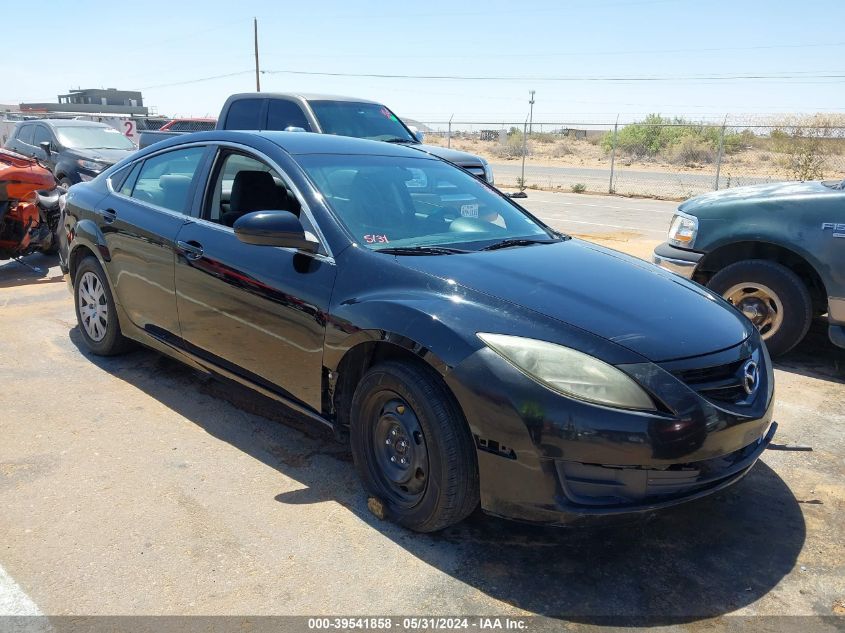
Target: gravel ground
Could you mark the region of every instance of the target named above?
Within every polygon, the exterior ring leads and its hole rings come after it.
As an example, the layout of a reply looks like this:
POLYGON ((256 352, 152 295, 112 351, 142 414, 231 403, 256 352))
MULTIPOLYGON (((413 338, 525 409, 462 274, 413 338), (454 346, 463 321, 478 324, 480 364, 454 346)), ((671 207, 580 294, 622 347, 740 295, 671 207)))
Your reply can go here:
MULTIPOLYGON (((651 624, 740 622, 725 615, 833 615, 845 611, 845 433, 845 354, 827 343, 823 324, 817 324, 806 342, 776 365, 778 444, 811 445, 812 452, 769 450, 744 481, 710 498, 651 516, 580 528, 540 529, 478 515, 437 535, 419 536, 378 520, 369 513, 346 450, 304 420, 237 386, 202 379, 181 365, 145 350, 106 360, 84 352, 67 289, 53 260, 33 255, 27 261, 46 270, 37 274, 11 261, 0 265, 0 579, 27 598, 26 608, 53 615, 234 614, 538 614, 570 620, 575 628, 607 618, 638 616, 651 624)), ((589 238, 646 257, 658 235, 609 228, 592 233, 589 238)), ((590 214, 609 223, 614 213, 577 204, 601 202, 597 197, 567 196, 545 200, 546 208, 571 207, 570 220, 590 214)), ((14 614, 14 599, 5 601, 0 581, 0 606, 14 614)), ((542 199, 525 202, 543 217, 542 199)), ((548 220, 565 228, 566 220, 549 211, 548 220)), ((672 213, 669 207, 642 213, 672 213)))

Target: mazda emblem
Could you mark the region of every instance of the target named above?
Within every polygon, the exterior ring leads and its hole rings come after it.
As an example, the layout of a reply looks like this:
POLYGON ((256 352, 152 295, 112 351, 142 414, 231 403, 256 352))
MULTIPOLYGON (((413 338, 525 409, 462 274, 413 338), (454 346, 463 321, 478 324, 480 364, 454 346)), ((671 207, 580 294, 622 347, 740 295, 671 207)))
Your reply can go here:
POLYGON ((744 389, 748 395, 752 395, 757 389, 759 382, 759 369, 757 363, 753 360, 748 359, 742 367, 742 381, 744 389))

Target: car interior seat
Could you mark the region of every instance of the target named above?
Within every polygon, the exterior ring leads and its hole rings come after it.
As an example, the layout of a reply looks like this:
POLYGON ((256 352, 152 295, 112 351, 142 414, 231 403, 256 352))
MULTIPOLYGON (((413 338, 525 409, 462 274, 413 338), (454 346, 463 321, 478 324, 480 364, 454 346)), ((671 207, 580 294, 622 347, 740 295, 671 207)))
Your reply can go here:
POLYGON ((296 198, 291 195, 284 186, 279 186, 269 172, 263 171, 249 171, 245 170, 237 173, 233 181, 228 211, 222 214, 221 219, 222 223, 231 227, 238 218, 245 214, 256 211, 269 210, 284 210, 299 215, 300 206, 296 198))

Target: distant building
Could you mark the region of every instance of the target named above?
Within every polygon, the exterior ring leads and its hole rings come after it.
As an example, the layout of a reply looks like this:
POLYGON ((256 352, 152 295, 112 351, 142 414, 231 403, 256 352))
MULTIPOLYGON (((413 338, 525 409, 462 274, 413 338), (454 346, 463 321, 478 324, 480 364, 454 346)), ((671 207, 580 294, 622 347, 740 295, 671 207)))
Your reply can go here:
POLYGON ((109 88, 107 89, 83 89, 71 90, 68 94, 58 95, 58 103, 20 103, 20 111, 41 112, 99 113, 103 113, 148 116, 148 108, 143 105, 142 93, 138 91, 128 91, 109 88))

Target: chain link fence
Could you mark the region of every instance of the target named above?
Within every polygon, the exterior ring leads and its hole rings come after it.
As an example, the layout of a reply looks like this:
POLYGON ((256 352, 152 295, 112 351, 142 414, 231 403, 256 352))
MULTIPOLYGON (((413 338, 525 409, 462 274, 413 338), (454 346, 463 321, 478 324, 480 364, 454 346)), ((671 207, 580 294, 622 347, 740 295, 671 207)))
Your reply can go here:
POLYGON ((505 186, 580 192, 596 192, 683 199, 713 190, 788 180, 840 180, 845 178, 845 115, 726 118, 721 123, 701 122, 651 115, 642 120, 614 124, 582 122, 555 123, 535 122, 528 131, 528 123, 452 122, 425 122, 426 142, 480 155, 491 163, 497 184, 505 186))

